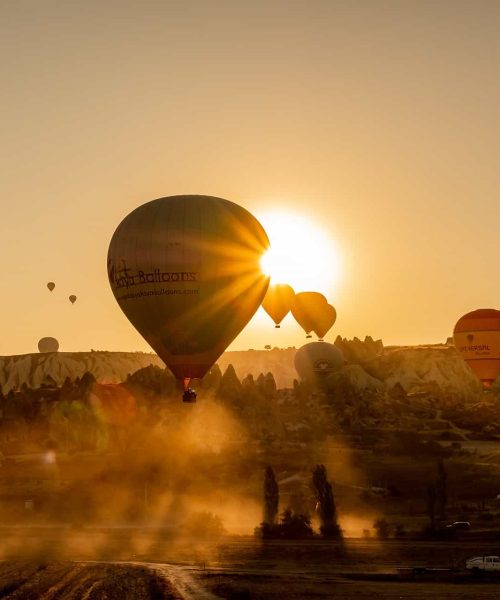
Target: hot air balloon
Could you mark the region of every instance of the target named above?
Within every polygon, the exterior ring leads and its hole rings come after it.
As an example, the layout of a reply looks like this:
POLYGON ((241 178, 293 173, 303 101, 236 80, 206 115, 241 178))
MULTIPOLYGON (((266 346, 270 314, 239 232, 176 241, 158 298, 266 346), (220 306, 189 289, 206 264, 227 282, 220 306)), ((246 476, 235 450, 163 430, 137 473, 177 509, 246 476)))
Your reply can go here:
POLYGON ((328 304, 319 309, 315 319, 316 319, 316 323, 314 327, 314 331, 318 337, 321 342, 324 337, 334 324, 337 316, 335 308, 332 305, 328 304))
POLYGON ((203 377, 221 354, 248 322, 262 302, 270 280, 261 272, 259 261, 269 245, 267 235, 258 221, 245 209, 230 201, 215 197, 194 195, 159 198, 138 207, 123 220, 114 233, 108 250, 108 276, 113 293, 123 312, 179 380, 184 383, 186 401, 192 400, 189 384, 191 379, 203 377))
POLYGON ((500 311, 493 309, 479 309, 463 315, 455 325, 453 336, 455 346, 464 360, 481 381, 485 388, 489 388, 500 373, 500 311))
POLYGON ((295 296, 295 293, 292 287, 286 284, 271 284, 268 289, 263 301, 262 307, 273 320, 276 328, 280 328, 280 323, 290 310, 295 296))
POLYGON ((73 305, 77 299, 76 295, 70 295, 69 298, 70 301, 73 305))
POLYGON ((53 291, 55 287, 55 283, 53 282, 49 282, 47 283, 47 287, 51 292, 53 291))
POLYGON ((321 294, 317 292, 302 292, 297 294, 296 293, 291 309, 292 314, 299 325, 303 328, 307 335, 305 336, 308 338, 312 337, 310 334, 320 323, 318 316, 319 311, 325 307, 328 304, 326 298, 321 294))
POLYGON ((301 379, 311 381, 322 380, 328 375, 337 370, 343 365, 344 359, 341 351, 335 345, 324 342, 311 342, 299 348, 295 355, 294 364, 296 369, 301 379))
POLYGON ((59 348, 59 344, 56 338, 50 337, 44 337, 39 340, 38 345, 38 349, 40 353, 46 353, 57 352, 59 348))

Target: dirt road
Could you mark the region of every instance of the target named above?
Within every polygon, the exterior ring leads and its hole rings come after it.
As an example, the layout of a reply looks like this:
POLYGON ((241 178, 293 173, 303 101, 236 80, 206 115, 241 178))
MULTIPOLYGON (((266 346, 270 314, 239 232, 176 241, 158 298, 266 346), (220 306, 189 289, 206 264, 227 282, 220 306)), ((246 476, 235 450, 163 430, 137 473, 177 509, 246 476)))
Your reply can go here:
POLYGON ((17 561, 0 562, 0 598, 14 600, 101 600, 105 598, 111 600, 183 600, 167 577, 157 574, 155 570, 143 566, 62 562, 41 563, 17 561))

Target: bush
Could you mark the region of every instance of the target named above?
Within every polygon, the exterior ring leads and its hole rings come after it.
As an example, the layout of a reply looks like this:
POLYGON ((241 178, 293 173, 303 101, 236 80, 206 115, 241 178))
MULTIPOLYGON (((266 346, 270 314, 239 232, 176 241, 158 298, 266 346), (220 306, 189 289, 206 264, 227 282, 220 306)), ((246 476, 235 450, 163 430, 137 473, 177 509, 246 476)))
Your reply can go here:
POLYGON ((379 518, 374 522, 373 527, 375 529, 377 537, 382 540, 388 539, 390 534, 390 526, 388 522, 385 518, 379 518))

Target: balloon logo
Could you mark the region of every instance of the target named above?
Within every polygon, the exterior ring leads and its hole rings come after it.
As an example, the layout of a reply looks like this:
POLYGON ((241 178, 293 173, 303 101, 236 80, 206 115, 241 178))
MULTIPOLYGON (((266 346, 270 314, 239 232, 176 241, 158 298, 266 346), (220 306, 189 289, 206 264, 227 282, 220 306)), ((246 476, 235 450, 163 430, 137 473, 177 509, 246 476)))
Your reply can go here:
POLYGON ((262 303, 262 307, 275 323, 275 327, 279 328, 281 322, 290 310, 295 296, 295 293, 291 286, 284 284, 274 284, 270 285, 262 303))
POLYGON ((490 387, 500 373, 500 311, 493 309, 479 309, 462 316, 455 325, 453 336, 455 346, 464 360, 481 381, 486 388, 490 387))
POLYGON ((47 283, 47 287, 51 292, 53 291, 55 287, 55 283, 53 282, 49 282, 47 283))
POLYGON ((77 298, 75 295, 70 295, 69 298, 70 302, 73 304, 76 302, 77 298))
POLYGON ((203 377, 221 354, 248 322, 262 302, 270 280, 261 272, 259 261, 270 244, 266 233, 256 218, 243 208, 227 200, 208 196, 174 196, 157 199, 138 207, 123 220, 114 233, 108 251, 108 276, 114 296, 126 316, 186 388, 190 379, 203 377))

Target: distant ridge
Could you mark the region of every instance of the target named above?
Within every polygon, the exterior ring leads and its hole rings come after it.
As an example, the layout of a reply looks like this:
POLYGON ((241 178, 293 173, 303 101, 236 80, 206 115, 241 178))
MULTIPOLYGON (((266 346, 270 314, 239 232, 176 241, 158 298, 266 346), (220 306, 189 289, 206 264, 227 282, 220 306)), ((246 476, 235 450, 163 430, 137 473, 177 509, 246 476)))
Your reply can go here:
MULTIPOLYGON (((399 386, 407 393, 447 394, 474 395, 480 392, 481 385, 459 356, 454 347, 447 344, 392 347, 384 347, 381 341, 366 337, 364 341, 357 338, 350 340, 338 337, 334 343, 342 350, 347 363, 337 375, 359 390, 376 389, 383 393, 389 393, 395 386, 399 386)), ((150 353, 92 351, 88 352, 64 352, 41 354, 41 353, 0 357, 0 389, 3 394, 22 387, 36 388, 44 384, 60 386, 68 376, 72 381, 89 370, 100 382, 116 383, 124 381, 128 375, 152 364, 164 369, 164 364, 157 355, 150 353)), ((261 373, 272 372, 278 388, 291 388, 297 376, 294 366, 295 347, 283 349, 234 351, 224 353, 217 362, 223 372, 232 363, 240 380, 250 373, 256 378, 261 373)))

